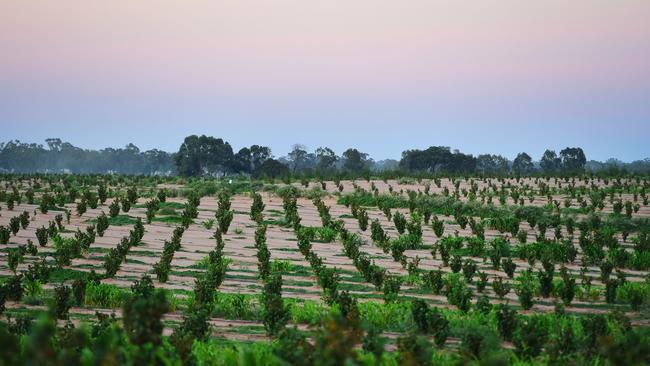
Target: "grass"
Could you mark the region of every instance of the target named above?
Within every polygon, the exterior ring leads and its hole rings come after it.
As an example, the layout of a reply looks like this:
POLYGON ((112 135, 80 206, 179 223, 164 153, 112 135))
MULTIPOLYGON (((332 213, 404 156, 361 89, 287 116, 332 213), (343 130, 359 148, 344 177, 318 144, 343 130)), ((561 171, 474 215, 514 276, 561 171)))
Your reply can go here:
POLYGON ((151 222, 158 222, 170 224, 178 224, 182 223, 182 217, 177 215, 178 216, 172 216, 154 217, 151 222))
MULTIPOLYGON (((122 226, 133 225, 137 222, 137 218, 127 215, 118 215, 114 217, 108 217, 108 219, 109 225, 114 226, 122 226)), ((98 221, 95 219, 91 219, 86 221, 86 222, 95 224, 98 221)))
POLYGON ((72 280, 84 278, 88 276, 87 272, 77 270, 68 268, 54 268, 50 274, 49 281, 55 283, 59 283, 72 280))

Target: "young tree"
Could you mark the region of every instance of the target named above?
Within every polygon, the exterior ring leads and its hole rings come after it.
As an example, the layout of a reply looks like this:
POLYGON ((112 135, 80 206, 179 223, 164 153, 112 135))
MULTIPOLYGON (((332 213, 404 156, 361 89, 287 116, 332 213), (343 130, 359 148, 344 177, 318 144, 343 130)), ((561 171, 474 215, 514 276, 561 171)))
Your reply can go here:
POLYGON ((101 237, 103 237, 105 231, 109 226, 109 220, 105 213, 102 210, 102 212, 97 218, 97 222, 96 226, 97 234, 101 237))
POLYGON ((280 333, 290 319, 290 313, 288 307, 285 306, 281 295, 282 289, 282 277, 281 273, 272 273, 265 282, 264 285, 263 299, 264 303, 263 322, 268 335, 274 336, 280 333))
POLYGON ((54 311, 57 319, 68 319, 68 313, 71 306, 70 298, 72 290, 66 285, 63 285, 55 287, 54 307, 54 311))
POLYGON ((124 302, 123 309, 123 318, 124 328, 132 344, 140 346, 150 343, 154 346, 160 345, 162 340, 162 333, 163 329, 162 316, 170 310, 170 305, 164 291, 159 289, 154 288, 152 280, 148 275, 144 275, 140 280, 136 280, 131 287, 132 293, 124 302))

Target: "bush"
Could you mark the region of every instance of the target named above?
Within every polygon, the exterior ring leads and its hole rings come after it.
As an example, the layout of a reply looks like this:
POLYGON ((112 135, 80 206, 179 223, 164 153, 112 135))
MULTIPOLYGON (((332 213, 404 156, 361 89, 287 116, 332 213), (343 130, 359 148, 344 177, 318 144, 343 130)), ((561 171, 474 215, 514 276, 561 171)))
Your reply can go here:
POLYGON ((87 209, 87 201, 84 199, 81 200, 81 201, 77 203, 76 209, 78 216, 81 216, 86 213, 87 209))
POLYGON ((74 302, 76 306, 83 306, 86 292, 87 280, 84 278, 78 278, 73 281, 72 288, 74 302))
POLYGON ((24 261, 24 256, 22 252, 17 248, 10 248, 8 252, 7 253, 7 264, 10 270, 15 274, 16 272, 17 266, 24 261))
POLYGON ((389 275, 384 278, 383 283, 383 297, 385 302, 388 303, 396 301, 398 297, 399 292, 401 285, 401 280, 398 276, 389 275))
POLYGON ((272 273, 267 279, 264 284, 263 303, 264 301, 263 321, 267 334, 271 336, 278 335, 290 319, 290 314, 289 310, 284 304, 281 293, 282 291, 282 275, 278 273, 272 273))
POLYGON ((503 259, 501 264, 504 272, 506 273, 509 278, 513 278, 517 265, 513 262, 512 258, 508 257, 508 258, 503 259))
POLYGON ((5 305, 7 297, 6 289, 5 286, 1 285, 0 286, 0 315, 2 315, 6 309, 5 305))
POLYGON ((467 259, 463 264, 462 270, 464 275, 465 279, 468 283, 471 282, 474 275, 477 271, 478 268, 476 263, 472 260, 471 259, 467 259))
POLYGON ((398 211, 394 211, 396 212, 393 215, 393 221, 396 229, 400 235, 405 233, 406 226, 407 222, 406 219, 402 213, 398 211))
POLYGON ((425 337, 417 335, 413 333, 408 333, 398 338, 397 342, 398 362, 401 365, 419 365, 421 366, 432 365, 433 349, 429 341, 425 337))
POLYGON ((265 203, 264 205, 262 197, 259 193, 255 192, 252 195, 253 200, 251 205, 250 214, 250 219, 259 223, 263 220, 263 212, 265 208, 265 203))
POLYGON ((544 298, 548 298, 551 294, 553 290, 553 270, 549 271, 538 271, 537 276, 539 281, 540 287, 540 293, 544 298))
POLYGON ((0 225, 0 244, 6 244, 9 242, 10 238, 10 230, 5 226, 0 225))
POLYGON ((412 316, 419 332, 426 333, 426 334, 433 333, 435 338, 436 344, 439 346, 443 346, 449 334, 449 322, 441 315, 437 309, 431 309, 425 301, 420 299, 414 299, 411 304, 412 316))
POLYGON ((558 290, 559 294, 562 299, 565 306, 569 306, 571 303, 575 295, 575 282, 576 282, 574 278, 567 274, 563 276, 562 284, 558 290))
POLYGON ((4 285, 4 289, 5 295, 8 300, 18 301, 22 300, 24 292, 22 281, 23 275, 13 275, 7 279, 4 285))
POLYGON ((515 290, 519 300, 520 304, 525 311, 533 307, 533 301, 534 291, 531 283, 527 282, 521 282, 516 288, 515 290))
POLYGON ((512 340, 512 336, 516 325, 516 317, 517 311, 511 308, 507 305, 500 304, 495 306, 495 312, 497 323, 497 328, 502 339, 508 341, 512 340))
POLYGON ((510 291, 512 286, 508 283, 504 282, 502 278, 497 276, 493 281, 492 284, 493 289, 496 295, 501 299, 507 295, 510 291))
POLYGON ((357 217, 359 225, 359 227, 362 231, 366 231, 368 226, 369 218, 366 210, 360 207, 357 213, 357 217))
POLYGON ((589 314, 584 317, 580 317, 580 321, 583 329, 584 341, 584 348, 588 354, 594 354, 598 349, 597 345, 599 339, 607 334, 607 321, 604 315, 600 314, 589 314))
POLYGON ((70 296, 72 292, 70 288, 66 285, 63 285, 55 287, 54 292, 55 292, 54 299, 54 312, 57 319, 68 319, 68 313, 71 306, 70 301, 70 296))
POLYGON ((102 238, 105 232, 105 231, 109 226, 109 222, 108 218, 103 211, 97 218, 96 228, 97 232, 97 234, 102 238))
POLYGON ((217 212, 216 217, 219 227, 220 231, 225 234, 227 232, 232 221, 234 216, 234 212, 230 210, 226 211, 220 212, 217 212))
POLYGON ((423 281, 426 287, 432 290, 434 294, 439 295, 441 291, 444 286, 443 274, 442 270, 438 269, 439 270, 431 270, 427 272, 423 276, 423 281))
POLYGON ((120 211, 120 203, 118 198, 115 198, 109 206, 109 216, 113 218, 118 216, 118 215, 120 211))
POLYGON ((162 319, 162 315, 170 310, 170 304, 164 291, 159 289, 155 289, 149 275, 145 275, 139 280, 135 281, 131 287, 132 295, 128 296, 124 302, 123 309, 123 320, 124 328, 132 344, 141 346, 147 343, 157 346, 161 344, 163 327, 162 319))
POLYGON ((546 343, 547 337, 548 336, 546 324, 543 323, 541 318, 533 316, 534 317, 527 317, 518 322, 516 331, 513 338, 513 343, 515 347, 515 352, 521 357, 528 359, 536 357, 540 354, 543 347, 546 343))
POLYGON ((436 236, 439 238, 443 237, 444 231, 444 223, 440 220, 439 220, 437 216, 433 216, 432 223, 432 227, 436 236))

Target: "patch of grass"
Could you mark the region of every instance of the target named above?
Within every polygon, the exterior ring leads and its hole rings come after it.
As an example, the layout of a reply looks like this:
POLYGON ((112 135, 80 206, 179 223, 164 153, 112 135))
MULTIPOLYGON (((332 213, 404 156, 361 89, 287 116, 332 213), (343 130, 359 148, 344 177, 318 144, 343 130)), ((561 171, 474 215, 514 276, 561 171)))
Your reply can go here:
POLYGON ((88 276, 87 272, 77 270, 68 268, 55 268, 50 274, 49 281, 55 283, 60 283, 66 281, 84 278, 88 276))
MULTIPOLYGON (((114 226, 120 226, 133 225, 137 222, 137 218, 127 215, 118 215, 114 217, 108 217, 109 225, 114 226)), ((92 219, 85 221, 88 223, 93 223, 93 224, 97 222, 97 219, 92 219)))
POLYGON ((158 222, 172 224, 179 224, 183 221, 182 220, 181 216, 175 215, 177 216, 170 216, 156 217, 151 221, 158 222))

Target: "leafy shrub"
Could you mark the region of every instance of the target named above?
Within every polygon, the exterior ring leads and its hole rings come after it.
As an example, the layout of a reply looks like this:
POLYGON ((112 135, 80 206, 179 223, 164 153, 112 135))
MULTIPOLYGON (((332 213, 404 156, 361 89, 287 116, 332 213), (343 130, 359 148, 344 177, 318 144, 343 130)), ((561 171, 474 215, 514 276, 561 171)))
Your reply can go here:
POLYGON ((423 366, 432 365, 432 359, 433 353, 431 345, 427 338, 412 333, 408 333, 398 338, 397 342, 398 362, 401 365, 419 365, 423 366))
POLYGON ((102 238, 106 230, 109 226, 109 222, 108 218, 103 211, 97 218, 96 229, 97 230, 97 234, 102 238))
POLYGON ((369 218, 368 214, 366 210, 362 208, 360 208, 357 213, 357 217, 359 225, 359 227, 362 231, 366 231, 368 226, 369 218))
POLYGON ((423 275, 423 281, 426 287, 431 289, 435 295, 440 294, 444 286, 443 274, 442 270, 439 269, 435 270, 431 270, 427 272, 423 275))
POLYGON ((71 306, 70 302, 71 288, 65 285, 61 285, 54 288, 55 295, 54 298, 54 309, 55 315, 57 319, 68 319, 68 312, 71 306))
POLYGON ((383 285, 384 301, 388 303, 396 301, 398 296, 401 285, 401 280, 398 276, 387 275, 383 280, 383 285))
POLYGON ((120 211, 120 203, 118 198, 115 198, 109 206, 109 216, 113 218, 118 216, 118 215, 120 211))
POLYGON ((9 242, 10 238, 10 230, 5 226, 0 225, 0 244, 6 244, 9 242))
POLYGON ((74 302, 76 306, 83 306, 85 297, 87 282, 88 282, 86 278, 78 278, 73 281, 72 288, 74 302))
POLYGON ((23 275, 14 275, 8 278, 3 286, 5 294, 7 300, 19 301, 22 299, 24 292, 22 281, 23 275))
POLYGON ((508 341, 512 340, 512 336, 516 325, 516 310, 512 309, 507 305, 499 304, 495 306, 495 312, 497 323, 497 328, 502 339, 508 341))
POLYGON ((170 304, 164 291, 159 289, 155 289, 152 281, 149 276, 145 275, 139 280, 135 281, 131 288, 132 294, 126 297, 123 306, 123 320, 124 328, 132 344, 141 346, 147 343, 157 346, 161 344, 163 327, 162 319, 162 315, 170 310, 170 304))
POLYGON ((406 219, 402 213, 398 211, 394 211, 396 212, 393 215, 393 221, 396 229, 400 235, 405 233, 406 225, 407 224, 406 219))
POLYGON ((290 314, 289 310, 284 304, 281 293, 282 291, 282 276, 278 273, 274 273, 269 275, 264 284, 263 303, 264 301, 263 322, 268 335, 278 335, 285 326, 290 318, 290 314))
POLYGON ((508 283, 504 282, 502 278, 497 276, 498 277, 495 277, 492 283, 492 286, 495 293, 500 299, 502 299, 509 293, 511 289, 511 285, 508 283))
POLYGON ((449 334, 449 322, 441 315, 437 309, 431 309, 425 301, 420 299, 414 299, 411 304, 412 315, 418 331, 427 334, 432 333, 434 335, 437 346, 443 346, 449 334))
POLYGON ((548 336, 546 324, 543 323, 541 318, 534 316, 519 320, 513 339, 513 343, 515 347, 515 351, 519 356, 527 359, 536 357, 541 353, 542 349, 546 342, 548 336))
POLYGON ((517 266, 512 259, 512 258, 508 257, 508 258, 503 259, 501 265, 503 269, 503 270, 507 275, 509 278, 513 278, 517 266))

